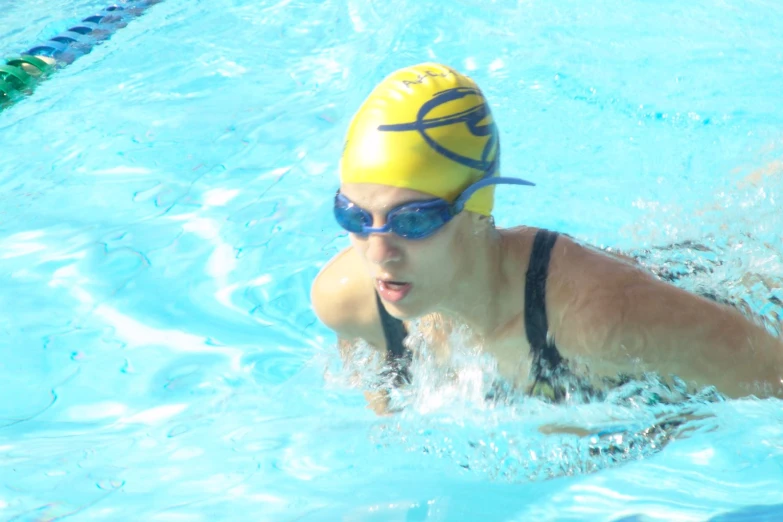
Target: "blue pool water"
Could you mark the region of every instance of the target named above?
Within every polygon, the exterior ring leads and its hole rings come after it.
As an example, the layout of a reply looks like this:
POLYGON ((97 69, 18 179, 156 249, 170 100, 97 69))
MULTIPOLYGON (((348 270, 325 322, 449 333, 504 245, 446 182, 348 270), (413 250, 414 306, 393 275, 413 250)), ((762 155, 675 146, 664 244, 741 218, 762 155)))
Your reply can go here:
MULTIPOLYGON (((426 60, 440 60, 472 74, 484 88, 500 126, 505 173, 534 180, 535 190, 498 190, 497 223, 554 227, 597 245, 637 250, 694 238, 712 247, 716 257, 677 250, 649 256, 650 264, 701 262, 713 270, 680 282, 686 286, 709 286, 742 301, 773 324, 783 262, 780 159, 783 154, 783 4, 772 0, 630 1, 322 1, 166 0, 36 88, 35 93, 0 114, 0 520, 290 521, 779 520, 783 518, 783 402, 778 400, 688 401, 681 405, 645 404, 655 384, 642 384, 639 394, 599 404, 555 408, 530 399, 509 407, 480 401, 485 360, 465 352, 459 357, 457 382, 433 377, 402 399, 410 405, 400 416, 378 418, 366 409, 360 391, 350 386, 331 336, 308 308, 309 285, 321 266, 348 242, 329 216, 341 141, 350 116, 377 80, 399 67, 426 60), (615 433, 627 454, 595 457, 590 436, 540 433, 550 423, 615 433), (633 439, 657 420, 690 414, 693 418, 670 439, 633 439)), ((0 12, 0 51, 12 55, 106 5, 94 1, 30 1, 0 12)))

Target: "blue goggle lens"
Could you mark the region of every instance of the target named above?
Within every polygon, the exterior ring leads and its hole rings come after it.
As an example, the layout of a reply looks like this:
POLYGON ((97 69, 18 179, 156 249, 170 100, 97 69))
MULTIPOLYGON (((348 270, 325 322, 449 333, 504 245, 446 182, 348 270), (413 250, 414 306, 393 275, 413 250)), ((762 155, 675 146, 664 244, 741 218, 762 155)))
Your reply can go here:
POLYGON ((337 200, 334 207, 334 213, 336 220, 341 227, 347 231, 356 234, 361 234, 365 228, 372 225, 372 217, 364 210, 352 204, 337 200))
POLYGON ((445 222, 442 218, 442 212, 434 208, 432 209, 409 209, 403 210, 393 215, 388 216, 390 227, 396 234, 409 239, 421 239, 433 234, 443 226, 445 222))

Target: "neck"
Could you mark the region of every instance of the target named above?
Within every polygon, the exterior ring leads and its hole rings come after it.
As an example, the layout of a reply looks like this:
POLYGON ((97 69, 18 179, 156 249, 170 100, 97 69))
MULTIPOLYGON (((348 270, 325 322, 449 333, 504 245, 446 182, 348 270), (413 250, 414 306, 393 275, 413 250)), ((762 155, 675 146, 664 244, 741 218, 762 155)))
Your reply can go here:
POLYGON ((466 324, 478 335, 486 337, 504 323, 502 306, 505 301, 503 291, 509 286, 505 284, 504 257, 504 243, 501 235, 493 226, 479 234, 471 234, 463 240, 462 250, 465 254, 460 257, 456 278, 451 290, 439 306, 437 312, 460 323, 466 324))

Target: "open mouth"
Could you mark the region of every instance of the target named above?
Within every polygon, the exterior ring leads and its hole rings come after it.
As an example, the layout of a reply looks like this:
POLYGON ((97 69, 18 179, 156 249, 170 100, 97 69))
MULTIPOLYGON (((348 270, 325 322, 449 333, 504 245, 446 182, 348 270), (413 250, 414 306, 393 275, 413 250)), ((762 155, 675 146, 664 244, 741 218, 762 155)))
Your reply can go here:
POLYGON ((389 302, 397 302, 401 300, 409 293, 412 288, 412 284, 407 282, 377 279, 376 282, 377 289, 382 299, 389 302))

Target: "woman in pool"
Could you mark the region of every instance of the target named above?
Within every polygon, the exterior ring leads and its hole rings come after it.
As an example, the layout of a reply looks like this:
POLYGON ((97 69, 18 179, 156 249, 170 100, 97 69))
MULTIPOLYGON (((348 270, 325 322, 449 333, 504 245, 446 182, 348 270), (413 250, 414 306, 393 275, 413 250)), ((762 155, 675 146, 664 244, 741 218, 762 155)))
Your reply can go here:
MULTIPOLYGON (((676 375, 695 387, 713 385, 726 396, 783 396, 783 342, 732 308, 691 293, 659 280, 629 260, 585 246, 562 234, 526 227, 497 230, 491 216, 496 185, 533 185, 525 180, 501 177, 498 133, 484 95, 471 79, 443 65, 428 63, 396 71, 377 85, 351 121, 340 165, 341 184, 333 205, 337 222, 350 233, 351 245, 335 257, 318 275, 312 287, 312 304, 319 319, 336 333, 345 357, 358 338, 389 355, 391 362, 406 360, 405 340, 411 320, 427 317, 444 344, 447 330, 454 325, 467 325, 474 341, 497 359, 499 373, 516 387, 557 400, 567 399, 578 388, 594 388, 601 379, 652 371, 664 376, 676 375), (575 370, 576 360, 589 368, 589 375, 575 370)), ((367 394, 374 410, 384 410, 384 396, 367 394)))

